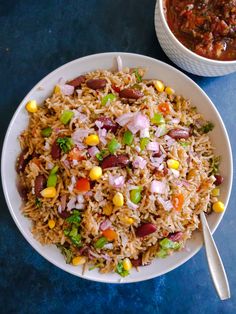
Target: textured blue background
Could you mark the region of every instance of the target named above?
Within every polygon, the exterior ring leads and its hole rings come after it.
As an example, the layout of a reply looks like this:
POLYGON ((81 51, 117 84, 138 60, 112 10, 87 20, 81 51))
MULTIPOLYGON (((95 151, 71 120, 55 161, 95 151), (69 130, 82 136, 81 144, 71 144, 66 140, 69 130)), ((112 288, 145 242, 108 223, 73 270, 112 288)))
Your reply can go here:
MULTIPOLYGON (((74 277, 51 265, 34 251, 21 235, 10 216, 1 190, 0 223, 0 313, 7 313, 106 313, 111 311, 115 313, 135 313, 139 311, 144 314, 161 313, 236 313, 236 243, 235 239, 236 219, 236 189, 234 185, 228 209, 223 221, 215 234, 215 238, 222 256, 229 278, 232 294, 231 300, 220 302, 211 283, 203 250, 188 262, 179 268, 164 276, 142 283, 123 285, 109 285, 91 282, 74 277)), ((8 123, 22 98, 41 78, 59 66, 76 58, 99 52, 116 51, 134 52, 144 54, 171 63, 161 49, 156 39, 153 20, 155 0, 76 0, 50 0, 46 1, 22 0, 0 0, 0 106, 1 146, 8 123)), ((234 153, 236 148, 235 110, 236 82, 236 73, 222 78, 203 78, 191 76, 206 92, 214 102, 221 114, 229 132, 234 153)))

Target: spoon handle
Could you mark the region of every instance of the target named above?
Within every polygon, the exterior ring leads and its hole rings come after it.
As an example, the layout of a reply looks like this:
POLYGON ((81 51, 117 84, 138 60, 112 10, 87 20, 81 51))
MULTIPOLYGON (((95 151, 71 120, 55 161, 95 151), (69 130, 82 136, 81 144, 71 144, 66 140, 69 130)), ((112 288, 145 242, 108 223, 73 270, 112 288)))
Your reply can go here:
POLYGON ((225 300, 230 298, 230 290, 228 281, 226 273, 221 259, 217 248, 213 238, 206 219, 204 212, 201 212, 200 215, 201 221, 204 240, 208 264, 213 282, 217 292, 221 300, 225 300))

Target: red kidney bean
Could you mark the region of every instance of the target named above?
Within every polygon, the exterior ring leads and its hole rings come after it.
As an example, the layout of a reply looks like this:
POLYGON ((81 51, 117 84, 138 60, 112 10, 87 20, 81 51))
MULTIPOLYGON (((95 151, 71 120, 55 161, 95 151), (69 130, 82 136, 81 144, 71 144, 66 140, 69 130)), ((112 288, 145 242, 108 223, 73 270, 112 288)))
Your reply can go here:
POLYGON ((175 139, 180 139, 184 138, 185 139, 189 138, 190 134, 190 131, 185 129, 173 129, 169 131, 168 134, 171 137, 175 139))
POLYGON ((21 178, 17 183, 17 189, 22 199, 25 201, 27 200, 27 196, 28 190, 24 183, 23 182, 21 178))
POLYGON ((88 87, 94 90, 106 88, 105 87, 107 83, 107 80, 105 79, 91 79, 87 81, 86 84, 88 87))
POLYGON ((117 130, 119 126, 117 123, 113 122, 110 118, 106 117, 101 117, 96 120, 99 121, 103 123, 103 127, 102 128, 106 129, 108 132, 109 130, 113 133, 115 133, 117 130))
POLYGON ((45 175, 39 175, 35 178, 35 182, 34 187, 36 197, 41 197, 41 193, 40 192, 44 189, 46 184, 46 180, 44 176, 45 175))
POLYGON ((20 154, 18 158, 16 166, 16 170, 19 174, 19 172, 24 172, 25 168, 29 162, 32 158, 32 155, 28 155, 25 159, 25 157, 28 152, 28 148, 25 148, 20 154))
POLYGON ((70 212, 66 211, 68 210, 63 210, 65 211, 58 212, 59 216, 64 219, 68 218, 70 216, 70 212))
POLYGON ((80 87, 83 82, 84 84, 86 77, 83 75, 81 75, 76 78, 68 82, 67 84, 75 87, 76 88, 80 87))
POLYGON ((56 141, 52 144, 51 151, 51 155, 54 160, 59 159, 61 154, 61 149, 58 143, 56 141))
POLYGON ((144 96, 144 94, 140 91, 136 89, 128 88, 121 90, 119 94, 120 98, 137 99, 138 99, 144 96))
POLYGON ((221 185, 223 183, 224 179, 221 175, 214 175, 215 179, 214 184, 217 186, 221 185))
POLYGON ((156 227, 154 224, 150 223, 145 223, 143 224, 136 229, 136 236, 138 237, 142 237, 146 236, 155 232, 157 228, 156 227))
POLYGON ((178 242, 182 239, 183 233, 181 232, 177 232, 169 234, 168 238, 172 241, 174 242, 178 242))
POLYGON ((122 155, 110 155, 104 158, 101 164, 102 169, 110 168, 115 167, 120 167, 122 168, 126 166, 130 163, 130 161, 127 155, 126 155, 120 154, 122 155))
POLYGON ((142 266, 142 257, 140 256, 139 255, 138 259, 131 259, 131 262, 134 267, 137 267, 142 266))

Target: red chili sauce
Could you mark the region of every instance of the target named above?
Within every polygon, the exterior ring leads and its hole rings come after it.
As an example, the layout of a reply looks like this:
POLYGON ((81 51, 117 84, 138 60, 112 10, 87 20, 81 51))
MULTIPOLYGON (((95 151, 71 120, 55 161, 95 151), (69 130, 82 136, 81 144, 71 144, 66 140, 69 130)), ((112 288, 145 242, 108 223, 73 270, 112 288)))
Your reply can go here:
POLYGON ((236 60, 236 0, 166 0, 167 20, 169 26, 172 32, 181 43, 194 52, 204 57, 217 60, 236 60))

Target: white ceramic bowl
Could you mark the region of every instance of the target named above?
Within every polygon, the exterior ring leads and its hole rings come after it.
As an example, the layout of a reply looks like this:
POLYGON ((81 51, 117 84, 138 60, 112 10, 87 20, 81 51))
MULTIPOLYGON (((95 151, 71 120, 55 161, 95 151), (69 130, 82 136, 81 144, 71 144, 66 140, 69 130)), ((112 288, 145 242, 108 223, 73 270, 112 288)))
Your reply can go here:
MULTIPOLYGON (((19 144, 17 138, 22 131, 27 127, 28 119, 28 115, 24 107, 26 102, 31 99, 36 99, 40 104, 52 91, 59 78, 71 79, 83 73, 97 69, 109 69, 114 66, 116 57, 120 55, 123 61, 123 66, 134 67, 141 66, 148 69, 146 78, 159 78, 175 89, 177 93, 183 95, 194 103, 207 119, 211 120, 215 125, 211 137, 216 149, 216 154, 222 155, 221 172, 225 179, 221 189, 221 200, 227 205, 231 189, 232 179, 232 163, 231 148, 225 127, 219 114, 213 104, 207 96, 194 82, 181 72, 170 66, 164 63, 145 56, 127 53, 104 53, 81 58, 66 64, 51 73, 39 82, 28 94, 20 104, 11 121, 5 139, 2 154, 2 165, 1 169, 3 189, 10 212, 19 229, 27 241, 32 245, 34 249, 49 261, 60 268, 70 273, 87 279, 110 283, 119 282, 121 277, 116 274, 100 274, 96 269, 92 271, 87 271, 82 277, 82 271, 80 267, 76 267, 66 264, 58 249, 54 246, 43 246, 34 239, 30 231, 31 222, 20 213, 21 199, 17 191, 16 182, 17 175, 15 169, 15 163, 20 150, 19 144)), ((141 281, 161 275, 177 267, 185 262, 198 252, 202 245, 202 238, 200 232, 194 232, 193 238, 187 242, 188 249, 174 254, 165 259, 155 259, 150 266, 142 267, 138 273, 134 268, 129 276, 124 278, 123 283, 141 281)), ((212 231, 214 231, 224 215, 212 213, 208 218, 209 223, 212 231)))
POLYGON ((187 48, 176 38, 170 29, 166 20, 166 17, 164 5, 163 5, 165 0, 157 0, 155 10, 155 26, 157 37, 162 48, 168 57, 177 65, 181 68, 191 73, 201 76, 213 77, 214 76, 222 76, 236 71, 236 61, 221 61, 208 59, 198 55, 187 48))

